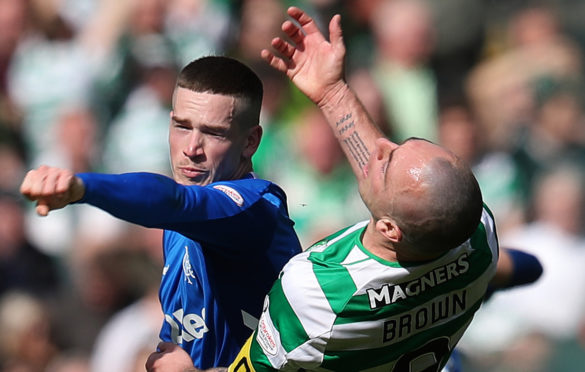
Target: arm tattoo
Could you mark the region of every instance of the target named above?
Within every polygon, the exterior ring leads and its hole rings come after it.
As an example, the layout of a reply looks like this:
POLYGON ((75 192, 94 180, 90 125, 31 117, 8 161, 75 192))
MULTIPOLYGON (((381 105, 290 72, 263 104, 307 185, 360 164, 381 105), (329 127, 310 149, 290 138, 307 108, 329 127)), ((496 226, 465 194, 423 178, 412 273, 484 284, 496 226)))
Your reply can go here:
POLYGON ((360 168, 363 168, 366 164, 369 158, 370 154, 366 146, 357 132, 353 132, 348 138, 343 139, 343 143, 347 146, 352 157, 358 164, 360 168))
POLYGON ((348 148, 349 152, 354 160, 362 169, 365 166, 369 158, 370 154, 362 139, 355 130, 355 123, 351 113, 347 113, 339 120, 335 123, 339 137, 343 137, 344 133, 351 131, 351 134, 347 137, 342 139, 342 143, 348 148))
MULTIPOLYGON (((349 114, 344 115, 341 119, 336 122, 336 127, 338 127, 345 122, 350 120, 352 118, 352 114, 351 113, 347 113, 349 114)), ((353 119, 352 122, 353 124, 353 119)))
POLYGON ((341 135, 350 129, 354 127, 354 121, 352 121, 339 128, 338 127, 338 131, 340 135, 341 135))

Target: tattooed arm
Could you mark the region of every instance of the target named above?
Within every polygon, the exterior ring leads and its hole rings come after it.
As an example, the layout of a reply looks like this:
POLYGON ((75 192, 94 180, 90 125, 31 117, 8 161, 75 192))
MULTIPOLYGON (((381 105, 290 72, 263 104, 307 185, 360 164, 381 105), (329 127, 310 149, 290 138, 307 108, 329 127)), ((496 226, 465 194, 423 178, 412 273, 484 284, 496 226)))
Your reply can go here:
POLYGON ((297 87, 321 109, 340 143, 359 181, 363 178, 365 166, 374 147, 377 138, 383 137, 382 133, 372 120, 357 97, 344 80, 344 68, 345 46, 343 41, 339 15, 332 17, 329 26, 330 42, 325 39, 312 18, 300 9, 291 6, 287 11, 289 16, 296 21, 298 25, 289 20, 283 23, 282 29, 293 43, 289 43, 279 37, 272 39, 272 47, 278 52, 279 56, 266 49, 262 50, 262 57, 273 67, 286 74, 297 87))

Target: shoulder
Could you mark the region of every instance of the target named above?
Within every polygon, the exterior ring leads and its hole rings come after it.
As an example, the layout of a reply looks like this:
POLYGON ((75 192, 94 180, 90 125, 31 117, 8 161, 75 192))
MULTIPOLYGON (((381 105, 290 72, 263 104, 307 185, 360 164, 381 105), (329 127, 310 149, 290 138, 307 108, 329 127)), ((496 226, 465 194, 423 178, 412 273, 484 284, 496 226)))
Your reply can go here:
POLYGON ((339 247, 345 243, 352 245, 352 244, 356 243, 356 235, 358 240, 363 230, 369 222, 369 220, 364 220, 351 225, 341 229, 336 232, 331 234, 311 245, 308 249, 308 251, 318 252, 322 251, 326 248, 331 245, 335 245, 339 247))
POLYGON ((266 192, 275 188, 280 189, 278 186, 270 181, 263 179, 249 176, 244 178, 233 180, 218 181, 210 184, 206 186, 206 187, 222 191, 227 190, 235 190, 241 193, 249 193, 262 194, 266 192))
POLYGON ((259 200, 265 200, 278 207, 286 205, 287 197, 283 189, 273 182, 250 175, 245 178, 234 180, 216 182, 206 186, 224 193, 235 201, 251 201, 255 202, 259 200))
POLYGON ((493 249, 491 250, 497 250, 498 242, 496 227, 494 216, 490 209, 485 205, 484 206, 480 222, 475 234, 476 237, 478 233, 487 240, 487 244, 493 249))
POLYGON ((255 202, 266 190, 270 186, 270 181, 252 178, 241 179, 215 182, 203 187, 211 192, 225 195, 240 207, 250 202, 255 202))
POLYGON ((368 221, 365 221, 343 229, 315 244, 305 251, 293 257, 283 269, 280 280, 283 292, 297 304, 322 302, 321 308, 334 312, 340 312, 347 300, 351 298, 357 289, 351 268, 359 264, 366 265, 370 260, 369 256, 364 253, 360 246, 359 238, 368 221))

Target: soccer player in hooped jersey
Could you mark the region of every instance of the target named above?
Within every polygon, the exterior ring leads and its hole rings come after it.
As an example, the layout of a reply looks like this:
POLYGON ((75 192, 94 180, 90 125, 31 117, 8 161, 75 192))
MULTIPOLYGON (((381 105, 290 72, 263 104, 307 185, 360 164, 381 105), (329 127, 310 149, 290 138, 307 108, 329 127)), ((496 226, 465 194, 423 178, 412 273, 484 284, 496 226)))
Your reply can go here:
POLYGON ((238 61, 225 57, 205 57, 192 62, 181 71, 174 92, 169 133, 170 157, 174 180, 161 175, 142 173, 111 175, 86 173, 74 174, 68 170, 43 166, 28 173, 22 183, 20 192, 37 203, 36 212, 41 215, 73 203, 86 203, 100 208, 121 219, 144 226, 164 229, 163 247, 164 265, 160 290, 160 299, 165 318, 160 333, 161 341, 178 345, 188 353, 192 364, 202 368, 229 365, 254 328, 262 310, 263 299, 285 263, 295 254, 300 253, 300 245, 287 211, 285 194, 278 186, 268 181, 256 178, 252 170, 251 158, 258 146, 262 135, 259 119, 263 90, 261 81, 250 69, 238 61))
POLYGON ((469 167, 447 150, 428 141, 414 137, 398 145, 383 137, 343 79, 345 49, 338 14, 329 24, 330 42, 326 40, 310 17, 294 6, 287 12, 298 24, 286 20, 282 28, 293 43, 277 38, 271 44, 280 57, 265 49, 261 54, 272 66, 285 73, 299 89, 318 105, 330 123, 348 158, 357 177, 361 196, 371 213, 370 220, 347 227, 315 244, 306 251, 294 257, 285 267, 266 298, 258 327, 228 370, 235 371, 311 370, 316 371, 440 371, 478 309, 496 270, 499 252, 493 217, 483 204, 480 189, 469 167))

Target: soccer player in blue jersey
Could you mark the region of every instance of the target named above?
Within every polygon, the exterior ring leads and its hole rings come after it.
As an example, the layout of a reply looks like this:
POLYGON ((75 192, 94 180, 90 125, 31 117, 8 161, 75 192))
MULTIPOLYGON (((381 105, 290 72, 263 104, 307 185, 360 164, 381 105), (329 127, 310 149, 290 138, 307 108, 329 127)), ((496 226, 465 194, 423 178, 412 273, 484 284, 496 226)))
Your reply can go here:
POLYGON ((89 173, 75 174, 68 170, 45 166, 29 171, 21 185, 21 193, 36 203, 37 213, 45 217, 50 211, 74 203, 86 203, 100 208, 121 219, 147 227, 164 229, 163 247, 164 265, 159 295, 165 319, 160 332, 161 341, 177 344, 188 353, 194 365, 203 368, 226 365, 230 363, 254 328, 262 309, 263 298, 288 259, 300 251, 300 245, 288 214, 285 194, 276 184, 255 177, 251 159, 259 144, 262 133, 259 121, 263 90, 261 81, 248 67, 230 57, 210 56, 193 61, 181 71, 174 91, 169 133, 170 157, 174 180, 161 175, 142 173, 112 175, 89 173))

